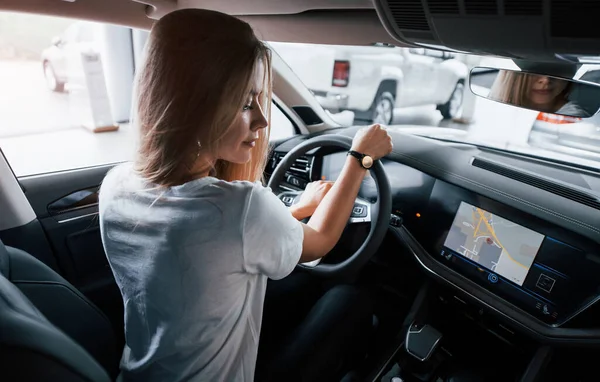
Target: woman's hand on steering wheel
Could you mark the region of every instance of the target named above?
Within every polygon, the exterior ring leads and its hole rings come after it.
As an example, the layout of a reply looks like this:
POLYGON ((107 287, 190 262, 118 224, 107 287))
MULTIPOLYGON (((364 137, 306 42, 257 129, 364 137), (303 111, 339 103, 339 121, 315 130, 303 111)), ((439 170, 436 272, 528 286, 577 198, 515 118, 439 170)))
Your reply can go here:
POLYGON ((312 216, 318 206, 334 184, 334 181, 316 181, 308 183, 297 204, 290 207, 293 216, 298 220, 302 220, 308 217, 312 216))
MULTIPOLYGON (((280 186, 284 181, 286 173, 297 159, 311 150, 321 147, 336 147, 342 150, 364 150, 363 154, 368 155, 375 159, 369 170, 377 189, 377 199, 365 200, 356 197, 362 181, 358 174, 364 175, 355 158, 347 158, 343 171, 357 172, 357 177, 340 174, 335 184, 345 181, 344 196, 337 190, 335 207, 327 208, 322 212, 319 220, 343 217, 342 220, 322 224, 318 227, 304 225, 305 237, 303 251, 304 260, 298 266, 316 275, 331 277, 354 274, 366 263, 379 247, 387 231, 392 205, 390 186, 382 163, 378 160, 391 151, 391 140, 385 130, 376 124, 362 130, 355 139, 339 134, 327 134, 309 139, 297 145, 284 156, 272 174, 268 185, 278 196, 283 203, 290 207, 301 199, 300 191, 281 190, 280 186), (328 236, 339 236, 347 224, 370 224, 369 233, 361 246, 345 260, 338 263, 320 263, 320 257, 336 244, 328 236), (321 240, 306 240, 308 228, 316 232, 321 240), (339 232, 332 232, 332 225, 338 225, 339 232), (345 217, 347 208, 351 213, 349 219, 345 217), (338 201, 339 196, 346 200, 338 201), (322 232, 321 228, 331 231, 322 232), (310 262, 309 258, 318 259, 310 262)), ((331 192, 327 193, 324 203, 337 188, 333 186, 331 192)), ((318 209, 313 215, 313 220, 319 213, 318 209)))
POLYGON ((359 152, 359 153, 369 155, 373 160, 377 160, 387 155, 392 151, 393 147, 391 136, 388 133, 381 125, 377 124, 360 129, 356 134, 353 140, 351 150, 359 152))

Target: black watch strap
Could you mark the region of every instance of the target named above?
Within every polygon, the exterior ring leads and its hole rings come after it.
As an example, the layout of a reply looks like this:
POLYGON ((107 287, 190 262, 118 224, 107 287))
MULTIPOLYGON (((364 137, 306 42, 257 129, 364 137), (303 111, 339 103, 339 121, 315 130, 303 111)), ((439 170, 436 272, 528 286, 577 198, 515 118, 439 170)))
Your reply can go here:
POLYGON ((367 155, 365 154, 363 154, 353 150, 349 150, 347 154, 348 155, 350 155, 356 158, 360 161, 367 155))
POLYGON ((358 152, 353 150, 349 150, 347 154, 348 155, 350 155, 356 158, 358 161, 361 167, 368 170, 371 167, 365 167, 365 165, 363 163, 363 159, 369 155, 361 153, 358 152))

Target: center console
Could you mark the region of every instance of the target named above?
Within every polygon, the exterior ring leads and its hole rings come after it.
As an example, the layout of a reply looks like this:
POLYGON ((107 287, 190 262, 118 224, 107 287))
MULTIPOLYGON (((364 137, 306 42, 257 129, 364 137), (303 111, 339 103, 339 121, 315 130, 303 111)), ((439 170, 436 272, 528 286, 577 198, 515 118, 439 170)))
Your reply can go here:
POLYGON ((417 226, 410 229, 430 254, 434 255, 437 261, 454 270, 550 326, 561 326, 598 300, 600 291, 600 254, 596 252, 596 246, 586 240, 549 223, 447 183, 436 181, 427 208, 422 212, 417 226))
POLYGON ((397 348, 381 369, 370 380, 380 382, 440 382, 511 381, 530 382, 543 380, 544 371, 552 356, 546 348, 522 336, 512 336, 508 328, 499 327, 492 317, 483 312, 465 310, 460 301, 454 301, 456 295, 434 283, 426 283, 419 292, 404 323, 404 327, 398 337, 397 348))

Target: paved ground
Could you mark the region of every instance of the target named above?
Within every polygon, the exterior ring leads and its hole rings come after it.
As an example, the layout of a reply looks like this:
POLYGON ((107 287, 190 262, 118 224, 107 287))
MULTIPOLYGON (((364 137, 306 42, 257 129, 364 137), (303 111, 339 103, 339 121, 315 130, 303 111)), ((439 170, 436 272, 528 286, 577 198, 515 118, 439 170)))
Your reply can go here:
POLYGON ((41 63, 34 61, 0 61, 0 138, 26 135, 72 128, 74 124, 69 117, 69 99, 67 93, 55 93, 48 90, 46 86, 41 63))

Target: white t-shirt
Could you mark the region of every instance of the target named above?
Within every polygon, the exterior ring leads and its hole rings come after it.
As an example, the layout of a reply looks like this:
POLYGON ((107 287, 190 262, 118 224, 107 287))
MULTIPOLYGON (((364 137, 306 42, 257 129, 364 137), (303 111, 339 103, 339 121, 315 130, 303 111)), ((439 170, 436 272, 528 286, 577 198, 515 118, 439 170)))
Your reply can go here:
POLYGON ((153 187, 136 174, 131 164, 123 164, 110 171, 101 187, 99 203, 101 233, 105 251, 123 298, 125 313, 126 344, 121 362, 122 377, 126 380, 147 381, 252 381, 254 377, 267 277, 278 280, 290 274, 301 257, 303 230, 284 204, 268 189, 258 183, 240 182, 227 182, 208 177, 166 189, 153 187))

